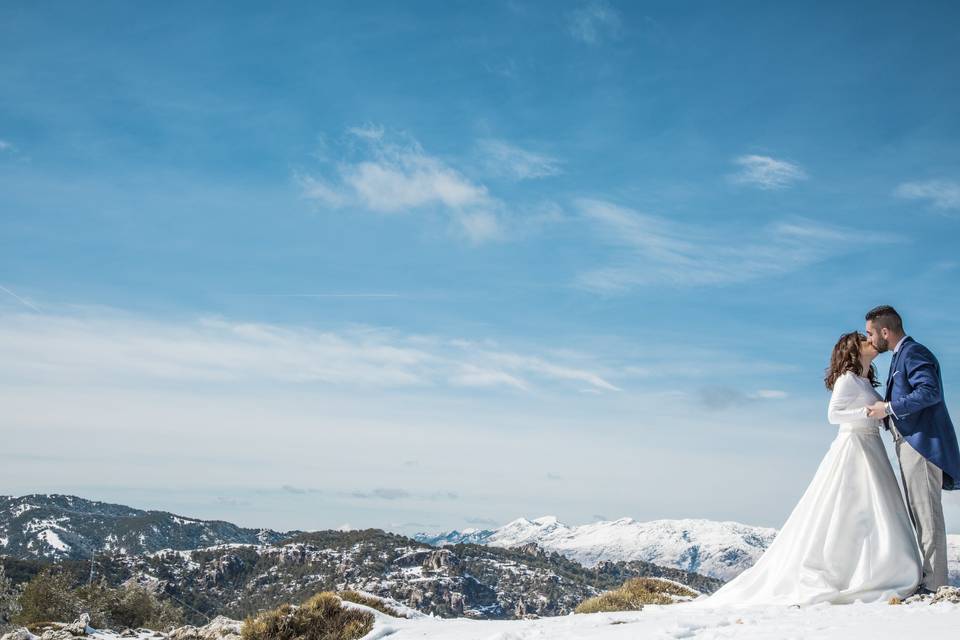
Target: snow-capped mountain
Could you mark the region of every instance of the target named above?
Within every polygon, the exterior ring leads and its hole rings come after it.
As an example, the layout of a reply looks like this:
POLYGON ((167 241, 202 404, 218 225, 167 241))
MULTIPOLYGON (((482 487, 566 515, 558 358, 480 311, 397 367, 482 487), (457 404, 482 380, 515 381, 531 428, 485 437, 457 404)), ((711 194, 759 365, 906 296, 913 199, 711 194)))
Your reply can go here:
POLYGON ((552 515, 530 520, 521 517, 495 530, 444 533, 438 535, 418 534, 414 539, 437 546, 455 544, 462 541, 501 547, 513 547, 533 542, 547 551, 555 551, 588 567, 596 566, 601 561, 621 561, 640 560, 726 580, 730 579, 752 565, 772 541, 777 533, 776 529, 751 526, 733 522, 720 522, 700 519, 660 520, 641 522, 628 518, 569 527, 552 515))
MULTIPOLYGON (((546 551, 555 551, 588 567, 594 566, 603 561, 621 561, 638 560, 708 576, 728 581, 753 564, 771 543, 777 533, 777 529, 753 526, 732 522, 720 522, 700 519, 660 520, 641 522, 626 518, 571 527, 559 522, 556 517, 546 516, 532 520, 519 518, 497 529, 454 531, 433 535, 422 533, 415 536, 415 540, 436 546, 443 546, 465 542, 503 547, 514 547, 533 542, 546 551)), ((950 575, 952 584, 960 584, 960 535, 949 535, 950 575)))
POLYGON ((226 543, 275 543, 296 532, 282 533, 265 529, 246 529, 223 521, 209 521, 178 516, 167 512, 138 510, 126 506, 93 501, 73 496, 54 494, 36 494, 17 497, 0 496, 0 554, 20 559, 85 559, 96 553, 114 551, 131 555, 166 549, 192 549, 226 543))

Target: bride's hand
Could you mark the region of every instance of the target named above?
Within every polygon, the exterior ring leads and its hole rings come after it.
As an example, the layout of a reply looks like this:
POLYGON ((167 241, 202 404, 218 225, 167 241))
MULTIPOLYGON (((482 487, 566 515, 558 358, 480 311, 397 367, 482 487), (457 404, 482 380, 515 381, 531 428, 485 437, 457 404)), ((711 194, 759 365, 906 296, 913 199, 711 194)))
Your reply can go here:
POLYGON ((868 411, 867 415, 871 418, 876 418, 878 419, 886 417, 887 414, 886 409, 886 403, 882 401, 879 401, 867 407, 868 411))

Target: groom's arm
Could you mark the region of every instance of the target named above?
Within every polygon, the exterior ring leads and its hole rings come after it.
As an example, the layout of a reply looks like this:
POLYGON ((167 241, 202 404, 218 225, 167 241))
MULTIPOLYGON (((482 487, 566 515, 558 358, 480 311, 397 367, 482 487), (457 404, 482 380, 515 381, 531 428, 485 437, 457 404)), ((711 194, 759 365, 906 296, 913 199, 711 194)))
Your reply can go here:
POLYGON ((912 389, 908 394, 891 399, 890 406, 893 414, 898 418, 902 418, 943 401, 937 363, 932 353, 922 346, 918 346, 905 353, 904 372, 912 389))

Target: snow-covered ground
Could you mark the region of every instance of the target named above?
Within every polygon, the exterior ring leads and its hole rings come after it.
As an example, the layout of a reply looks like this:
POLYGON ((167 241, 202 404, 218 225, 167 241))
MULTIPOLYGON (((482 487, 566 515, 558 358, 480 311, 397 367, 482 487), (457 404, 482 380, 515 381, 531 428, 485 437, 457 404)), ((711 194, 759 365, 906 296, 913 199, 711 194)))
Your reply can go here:
MULTIPOLYGON (((432 617, 391 601, 385 601, 410 618, 393 618, 364 605, 345 601, 342 606, 368 611, 375 616, 375 626, 362 640, 588 640, 664 640, 681 639, 716 640, 722 639, 767 640, 815 639, 820 640, 899 640, 919 636, 941 639, 956 638, 960 627, 960 606, 955 593, 946 601, 929 604, 929 600, 896 605, 880 602, 867 604, 837 605, 821 604, 802 608, 777 606, 735 607, 709 607, 703 600, 669 605, 648 605, 642 611, 572 615, 528 620, 479 621, 465 618, 445 619, 432 617)), ((69 640, 163 640, 192 637, 198 640, 240 640, 241 621, 219 617, 201 628, 188 627, 157 635, 142 629, 134 636, 123 636, 111 631, 90 629, 83 620, 68 626, 86 629, 86 636, 66 634, 69 640)), ((4 640, 41 640, 24 629, 16 632, 4 640)))
POLYGON ((944 602, 935 604, 890 605, 886 603, 835 605, 822 604, 804 608, 766 607, 711 609, 695 603, 647 607, 638 612, 580 614, 532 620, 484 621, 424 617, 408 620, 399 620, 378 614, 375 628, 364 639, 427 640, 646 640, 694 638, 704 640, 736 638, 743 639, 783 640, 805 638, 829 640, 859 640, 902 639, 918 636, 933 638, 956 638, 960 632, 960 604, 944 602))

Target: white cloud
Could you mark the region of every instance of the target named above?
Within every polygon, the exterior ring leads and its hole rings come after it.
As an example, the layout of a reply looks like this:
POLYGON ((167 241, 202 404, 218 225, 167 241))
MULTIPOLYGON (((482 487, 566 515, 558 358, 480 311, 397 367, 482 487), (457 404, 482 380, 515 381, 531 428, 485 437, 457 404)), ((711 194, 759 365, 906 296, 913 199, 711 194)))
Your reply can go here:
POLYGON ((492 174, 515 180, 524 180, 541 178, 561 174, 560 161, 551 156, 526 150, 501 140, 491 139, 485 139, 478 143, 487 170, 492 174))
POLYGON ((303 195, 309 199, 315 200, 334 208, 339 208, 345 206, 351 202, 351 199, 347 193, 343 192, 332 185, 321 179, 310 176, 300 176, 299 180, 303 191, 303 195))
POLYGON ((235 387, 247 385, 322 386, 356 389, 494 387, 524 391, 551 388, 576 388, 585 384, 606 391, 618 390, 593 365, 582 365, 584 358, 575 354, 567 358, 511 353, 494 345, 426 336, 405 336, 389 330, 369 327, 332 331, 205 318, 176 322, 159 322, 132 315, 111 311, 50 315, 9 313, 0 317, 0 379, 31 381, 40 385, 65 383, 82 379, 92 384, 152 386, 165 383, 183 383, 235 387))
POLYGON ((452 209, 460 209, 478 204, 487 204, 488 196, 486 188, 474 184, 441 162, 418 151, 396 155, 393 159, 382 158, 375 161, 362 162, 344 169, 341 174, 345 185, 352 190, 369 209, 382 212, 396 212, 431 204, 441 204, 452 209))
POLYGON ((760 389, 748 395, 749 398, 754 399, 784 399, 790 396, 786 391, 771 389, 760 389))
POLYGON ((593 45, 608 39, 616 39, 621 35, 622 21, 619 11, 605 0, 592 0, 567 14, 567 24, 569 32, 573 37, 585 43, 593 45))
POLYGON ((960 183, 948 180, 928 180, 902 183, 896 188, 895 193, 898 197, 914 200, 928 200, 935 208, 948 210, 955 209, 960 209, 960 183))
POLYGON ((700 388, 698 394, 701 405, 712 410, 741 406, 760 401, 775 400, 783 400, 789 397, 788 393, 780 390, 762 389, 749 393, 745 393, 735 388, 724 386, 709 386, 700 388))
POLYGON ((502 224, 498 216, 490 211, 480 210, 469 212, 461 212, 458 216, 458 221, 466 237, 473 242, 477 243, 501 237, 503 232, 502 224))
POLYGON ((460 372, 454 375, 451 379, 452 384, 469 387, 480 387, 505 385, 524 390, 528 389, 527 382, 515 376, 503 371, 479 367, 474 365, 467 364, 462 367, 460 372))
MULTIPOLYGON (((600 228, 610 243, 627 249, 625 256, 617 263, 581 274, 576 281, 580 287, 599 292, 623 292, 635 287, 657 285, 689 286, 726 284, 785 274, 849 251, 852 237, 860 237, 853 231, 803 219, 797 219, 770 224, 747 236, 737 233, 735 229, 712 228, 675 222, 664 218, 644 214, 600 200, 579 200, 581 214, 600 228)), ((885 242, 883 237, 873 237, 870 242, 885 242)))
POLYGON ((431 207, 446 212, 464 235, 471 241, 479 243, 500 237, 503 231, 499 215, 503 204, 491 195, 485 186, 475 183, 442 159, 426 153, 417 141, 409 138, 392 141, 382 127, 368 125, 349 129, 347 133, 358 157, 337 163, 333 175, 326 177, 298 176, 304 196, 333 208, 355 206, 379 213, 393 214, 431 207))
POLYGON ((584 382, 596 389, 615 391, 619 389, 594 373, 582 369, 569 367, 546 361, 541 358, 511 353, 487 351, 486 355, 494 362, 503 366, 510 370, 517 370, 540 374, 554 379, 584 382))
POLYGON ((733 182, 755 186, 761 189, 768 190, 785 188, 796 182, 807 178, 805 171, 797 165, 783 160, 778 160, 768 156, 754 155, 739 156, 733 161, 742 169, 730 177, 733 182))
POLYGON ((0 152, 11 151, 11 152, 16 150, 13 144, 0 138, 0 152))

